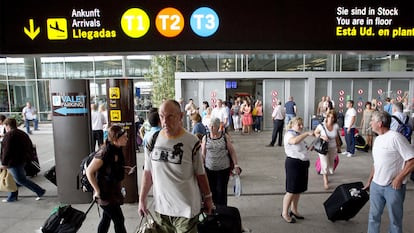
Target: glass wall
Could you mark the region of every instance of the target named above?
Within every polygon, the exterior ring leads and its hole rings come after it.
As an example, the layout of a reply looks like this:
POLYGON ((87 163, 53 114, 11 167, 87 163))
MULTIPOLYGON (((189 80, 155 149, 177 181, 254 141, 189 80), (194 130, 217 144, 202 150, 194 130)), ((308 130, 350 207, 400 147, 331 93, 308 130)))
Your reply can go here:
MULTIPOLYGON (((19 113, 28 100, 39 110, 41 121, 49 119, 50 110, 49 89, 49 82, 53 79, 86 79, 90 80, 92 98, 98 102, 105 102, 106 90, 106 79, 111 78, 119 78, 126 77, 134 80, 136 96, 136 110, 147 109, 151 106, 151 84, 144 79, 150 70, 152 55, 141 55, 115 56, 58 56, 54 57, 44 56, 0 57, 0 112, 6 114, 19 113)), ((170 55, 176 59, 175 70, 181 72, 254 72, 262 71, 267 72, 342 72, 346 71, 357 72, 414 72, 414 54, 383 53, 361 54, 349 52, 345 53, 274 53, 264 52, 239 54, 235 53, 204 53, 170 55)), ((337 80, 333 83, 323 79, 317 79, 315 102, 319 101, 322 95, 326 95, 328 90, 331 90, 336 102, 340 102, 339 90, 349 86, 342 97, 345 101, 350 96, 355 96, 358 92, 355 86, 351 89, 349 80, 337 80)), ((409 83, 408 79, 402 81, 394 80, 390 83, 391 87, 388 91, 388 81, 384 84, 380 81, 372 80, 372 91, 371 96, 381 102, 386 95, 395 94, 395 98, 404 99, 408 90, 409 83), (402 94, 396 94, 399 90, 402 94), (375 94, 382 91, 382 94, 375 94)), ((365 89, 366 84, 361 84, 365 89)))

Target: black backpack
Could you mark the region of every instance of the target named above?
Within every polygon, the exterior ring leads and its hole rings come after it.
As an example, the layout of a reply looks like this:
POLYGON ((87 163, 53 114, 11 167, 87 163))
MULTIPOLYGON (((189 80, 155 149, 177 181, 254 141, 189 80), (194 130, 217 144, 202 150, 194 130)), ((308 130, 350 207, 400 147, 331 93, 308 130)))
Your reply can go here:
POLYGON ((93 159, 96 153, 96 151, 95 151, 91 153, 81 161, 80 168, 78 175, 78 180, 77 184, 79 190, 80 189, 84 192, 93 192, 94 189, 93 188, 88 179, 86 174, 86 170, 89 165, 93 159))
POLYGON ((150 142, 151 143, 147 143, 146 147, 150 153, 151 151, 152 153, 152 149, 153 150, 158 136, 160 132, 161 131, 156 131, 152 136, 152 138, 150 142))

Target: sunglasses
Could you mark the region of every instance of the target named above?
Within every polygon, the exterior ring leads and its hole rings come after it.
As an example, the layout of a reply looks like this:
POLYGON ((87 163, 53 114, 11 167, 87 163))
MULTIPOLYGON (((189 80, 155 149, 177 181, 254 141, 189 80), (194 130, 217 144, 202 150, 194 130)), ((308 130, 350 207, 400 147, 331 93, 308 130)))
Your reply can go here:
POLYGON ((123 136, 126 132, 124 129, 121 129, 116 135, 117 139, 118 139, 123 136))

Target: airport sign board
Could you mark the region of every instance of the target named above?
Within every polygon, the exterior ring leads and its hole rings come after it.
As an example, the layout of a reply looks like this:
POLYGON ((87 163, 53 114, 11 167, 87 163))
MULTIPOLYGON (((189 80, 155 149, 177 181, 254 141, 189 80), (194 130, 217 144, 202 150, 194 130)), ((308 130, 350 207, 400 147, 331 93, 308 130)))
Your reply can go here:
POLYGON ((259 0, 255 1, 217 0, 124 0, 120 1, 106 0, 67 0, 58 2, 49 0, 36 1, 22 0, 0 1, 0 54, 47 54, 120 52, 197 51, 276 51, 285 50, 380 51, 414 51, 414 1, 402 0, 373 0, 369 1, 353 0, 332 0, 310 1, 288 0, 259 0))

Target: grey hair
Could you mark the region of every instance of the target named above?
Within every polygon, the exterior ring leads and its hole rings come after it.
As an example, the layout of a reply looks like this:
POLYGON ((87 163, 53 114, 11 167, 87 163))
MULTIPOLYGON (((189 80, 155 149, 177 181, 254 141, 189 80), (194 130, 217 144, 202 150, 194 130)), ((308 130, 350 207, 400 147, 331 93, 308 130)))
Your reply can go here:
POLYGON ((212 118, 210 123, 210 127, 214 127, 213 126, 217 128, 221 127, 220 126, 220 119, 215 117, 216 118, 212 118))
POLYGON ((384 111, 374 111, 372 117, 375 121, 381 121, 382 123, 382 127, 387 128, 389 129, 391 124, 391 116, 388 112, 384 111))

